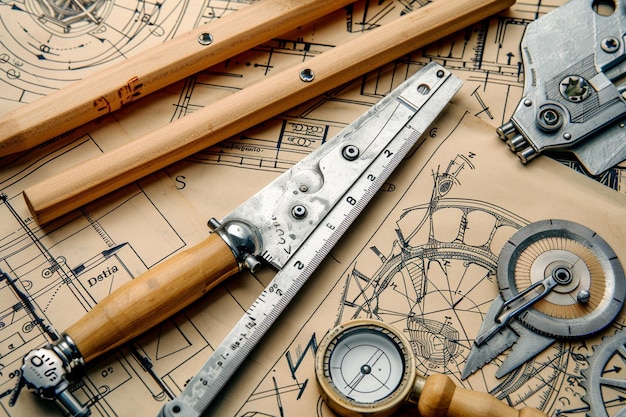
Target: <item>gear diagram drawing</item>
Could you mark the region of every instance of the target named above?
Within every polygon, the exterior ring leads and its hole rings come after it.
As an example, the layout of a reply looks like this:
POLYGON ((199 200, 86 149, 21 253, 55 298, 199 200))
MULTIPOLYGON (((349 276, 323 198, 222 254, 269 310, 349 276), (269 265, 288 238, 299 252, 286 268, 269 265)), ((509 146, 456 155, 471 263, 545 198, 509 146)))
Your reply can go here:
POLYGON ((5 76, 1 78, 3 91, 0 97, 21 103, 26 103, 84 77, 91 71, 107 64, 124 59, 140 50, 157 45, 214 17, 210 13, 219 13, 206 2, 131 0, 17 0, 0 2, 0 29, 5 36, 0 37, 0 67, 5 76), (193 19, 190 23, 185 19, 193 19))
POLYGON ((588 417, 622 417, 626 415, 626 374, 626 332, 623 327, 613 334, 602 339, 601 343, 593 346, 593 353, 590 358, 588 368, 581 371, 585 377, 584 384, 586 391, 584 399, 589 406, 588 417))
MULTIPOLYGON (((471 159, 459 154, 444 171, 433 173, 433 193, 429 203, 405 209, 397 223, 397 238, 386 255, 377 247, 369 248, 381 258, 381 266, 375 274, 368 276, 358 271, 358 263, 346 281, 339 321, 365 316, 393 323, 404 329, 412 345, 418 364, 418 369, 422 374, 441 373, 449 374, 460 382, 459 375, 465 363, 473 340, 478 330, 475 326, 481 323, 495 295, 495 272, 497 267, 498 245, 502 235, 521 228, 526 222, 514 214, 488 204, 453 198, 454 188, 462 186, 462 176, 473 167, 471 159), (450 227, 451 219, 456 219, 456 228, 450 227), (475 233, 479 223, 482 227, 479 234, 475 233)), ((498 383, 484 387, 493 395, 515 406, 523 404, 547 409, 553 401, 563 377, 560 370, 567 366, 566 347, 557 342, 546 353, 539 356, 521 372, 513 373, 498 383), (545 398, 538 405, 530 399, 545 398)), ((476 389, 476 382, 470 379, 466 384, 476 389)))

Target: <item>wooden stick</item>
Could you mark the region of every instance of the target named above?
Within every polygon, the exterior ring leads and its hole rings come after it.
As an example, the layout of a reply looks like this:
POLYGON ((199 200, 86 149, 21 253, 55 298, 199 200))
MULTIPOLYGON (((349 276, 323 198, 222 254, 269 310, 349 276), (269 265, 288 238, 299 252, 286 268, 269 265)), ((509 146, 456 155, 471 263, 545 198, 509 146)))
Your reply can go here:
POLYGON ((317 19, 354 1, 350 0, 263 0, 198 28, 141 53, 121 63, 117 63, 103 71, 68 86, 18 109, 0 119, 0 156, 29 149, 43 142, 105 114, 116 110, 128 103, 227 59, 299 26, 317 19))
POLYGON ((434 374, 426 378, 423 390, 419 396, 418 404, 419 416, 425 417, 548 417, 545 413, 530 407, 525 407, 520 410, 516 410, 503 402, 486 393, 467 390, 456 386, 449 376, 441 374, 434 374))
POLYGON ((24 195, 31 212, 40 223, 45 223, 129 183, 216 143, 372 70, 384 64, 511 6, 515 0, 439 0, 406 15, 388 25, 377 28, 352 41, 328 51, 312 59, 256 83, 194 113, 119 147, 51 177, 25 190, 24 195), (302 81, 301 72, 315 75, 312 81, 302 81))
POLYGON ((456 386, 449 376, 441 374, 434 374, 426 378, 423 390, 419 396, 417 407, 421 416, 426 417, 548 417, 545 413, 534 408, 525 407, 520 410, 515 409, 485 392, 472 391, 456 386))
POLYGON ((217 233, 213 233, 200 243, 168 259, 122 286, 105 298, 84 316, 68 328, 66 332, 73 340, 85 361, 88 362, 101 354, 126 342, 151 328, 195 301, 216 285, 239 270, 236 259, 228 246, 217 233))

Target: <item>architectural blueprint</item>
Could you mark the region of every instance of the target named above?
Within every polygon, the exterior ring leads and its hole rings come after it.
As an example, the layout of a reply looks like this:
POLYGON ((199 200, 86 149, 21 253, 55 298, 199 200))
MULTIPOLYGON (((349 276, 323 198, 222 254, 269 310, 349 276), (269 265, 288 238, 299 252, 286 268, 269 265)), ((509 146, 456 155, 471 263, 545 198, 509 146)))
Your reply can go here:
MULTIPOLYGON (((5 273, 0 280, 0 416, 60 416, 60 411, 23 390, 14 407, 9 407, 24 353, 49 341, 118 286, 180 250, 203 239, 209 217, 220 218, 332 136, 412 74, 434 59, 466 81, 449 112, 434 125, 425 144, 407 159, 262 342, 208 413, 215 416, 333 416, 320 399, 313 372, 313 353, 325 332, 339 322, 354 317, 377 317, 398 327, 410 337, 421 373, 446 372, 462 386, 489 392, 514 406, 525 404, 542 409, 551 416, 617 415, 624 407, 624 378, 624 315, 589 340, 557 341, 519 372, 498 380, 493 373, 502 357, 462 382, 458 377, 483 317, 498 291, 493 274, 500 246, 520 227, 543 218, 565 218, 585 224, 606 239, 622 259, 626 259, 623 224, 626 175, 619 166, 593 181, 577 173, 577 163, 567 162, 568 168, 542 157, 525 167, 498 140, 494 129, 509 118, 521 95, 524 77, 518 45, 527 23, 563 4, 563 0, 520 1, 511 9, 398 60, 112 194, 43 227, 34 222, 23 202, 21 190, 45 177, 181 117, 291 65, 312 57, 427 4, 427 0, 360 0, 350 6, 133 103, 118 112, 71 131, 31 151, 0 159, 0 270, 5 273), (603 388, 602 404, 590 410, 589 389, 603 388)), ((197 26, 247 6, 252 0, 155 1, 133 0, 0 0, 0 115, 197 26)), ((127 345, 91 363, 71 389, 98 416, 154 416, 165 402, 177 394, 270 280, 274 272, 267 268, 256 274, 242 272, 181 313, 127 345)))

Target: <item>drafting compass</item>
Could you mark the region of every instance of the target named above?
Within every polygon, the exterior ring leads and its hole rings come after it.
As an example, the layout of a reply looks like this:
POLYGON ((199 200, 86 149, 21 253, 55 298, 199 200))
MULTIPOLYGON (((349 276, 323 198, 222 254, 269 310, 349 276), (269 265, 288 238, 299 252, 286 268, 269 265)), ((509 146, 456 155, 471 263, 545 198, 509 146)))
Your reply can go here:
POLYGON ((522 40, 520 50, 524 66, 525 83, 523 95, 510 121, 498 129, 499 135, 520 158, 525 163, 544 151, 568 151, 574 154, 590 174, 597 175, 626 159, 626 63, 626 2, 619 0, 572 0, 553 11, 529 24, 522 40))
POLYGON ((498 379, 518 368, 549 346, 557 339, 582 338, 598 332, 610 324, 620 311, 626 297, 626 282, 623 268, 613 250, 599 235, 582 225, 567 220, 544 220, 525 226, 515 233, 503 247, 498 260, 497 279, 500 292, 485 317, 468 358, 462 377, 464 379, 507 349, 512 348, 495 374, 498 379))
POLYGON ((20 383, 45 398, 53 399, 71 415, 88 415, 89 411, 72 398, 67 389, 67 374, 102 353, 120 345, 160 322, 196 299, 227 277, 246 267, 255 272, 265 262, 280 270, 223 342, 177 398, 164 406, 161 415, 180 417, 201 415, 262 336, 346 230, 438 115, 461 86, 461 81, 440 65, 431 63, 381 100, 368 111, 336 136, 301 161, 220 221, 210 219, 209 226, 214 232, 201 243, 167 260, 121 287, 99 303, 51 345, 31 351, 24 359, 20 383))
POLYGON ((535 417, 546 416, 543 412, 527 407, 521 410, 516 410, 486 393, 472 392, 456 386, 449 377, 439 374, 424 377, 417 374, 414 354, 409 341, 400 331, 381 321, 369 319, 355 319, 342 324, 328 332, 318 346, 315 363, 316 376, 322 397, 333 410, 344 416, 367 416, 378 417, 395 415, 406 402, 416 404, 421 417, 535 417))

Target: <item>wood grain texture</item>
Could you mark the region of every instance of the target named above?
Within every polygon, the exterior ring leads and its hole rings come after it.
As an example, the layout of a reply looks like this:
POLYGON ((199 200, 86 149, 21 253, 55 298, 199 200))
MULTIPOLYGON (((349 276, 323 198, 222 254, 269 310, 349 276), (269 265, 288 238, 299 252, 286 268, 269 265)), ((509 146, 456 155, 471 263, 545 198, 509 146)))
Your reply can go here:
POLYGON ((269 77, 170 124, 131 141, 119 147, 51 177, 25 190, 24 195, 31 212, 39 223, 46 223, 110 192, 210 146, 379 67, 384 64, 481 20, 512 5, 515 0, 440 0, 414 11, 387 25, 380 27, 314 58, 269 77), (299 78, 302 69, 312 70, 316 77, 310 82, 304 82, 299 78))
POLYGON ((238 272, 238 265, 229 247, 217 234, 211 234, 202 242, 169 258, 116 290, 101 301, 89 312, 65 331, 71 337, 86 362, 124 343, 146 331, 182 309, 197 299, 226 278, 238 272))
POLYGON ((117 110, 125 104, 225 60, 308 22, 315 20, 354 1, 350 0, 264 0, 241 9, 143 52, 125 61, 109 66, 104 70, 37 100, 12 112, 0 119, 0 156, 29 149, 43 142, 105 114, 117 110), (209 46, 198 43, 198 37, 204 33, 210 33, 213 40, 209 46))
POLYGON ((418 411, 422 417, 547 417, 546 414, 536 409, 528 407, 518 410, 510 407, 503 402, 486 393, 467 390, 456 386, 448 376, 441 374, 435 374, 428 377, 418 400, 418 411))

